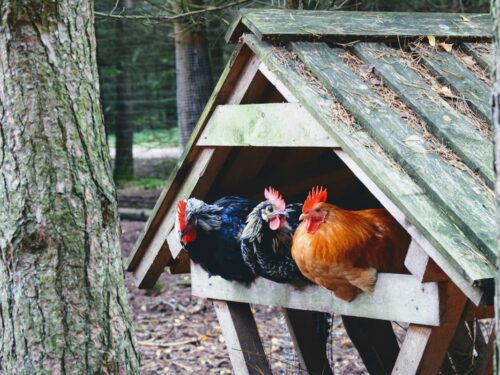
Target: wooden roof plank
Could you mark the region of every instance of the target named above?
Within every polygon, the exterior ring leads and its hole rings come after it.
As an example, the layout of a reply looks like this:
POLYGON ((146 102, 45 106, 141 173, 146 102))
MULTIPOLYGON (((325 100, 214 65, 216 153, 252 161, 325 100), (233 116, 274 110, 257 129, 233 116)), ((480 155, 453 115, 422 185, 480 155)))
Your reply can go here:
MULTIPOLYGON (((384 12, 328 11, 294 10, 273 9, 245 9, 240 11, 241 19, 238 25, 244 25, 261 40, 271 40, 290 41, 297 40, 346 42, 355 40, 370 41, 395 41, 402 38, 417 38, 427 35, 433 35, 439 38, 451 38, 464 41, 490 41, 492 36, 491 16, 487 14, 468 14, 467 18, 470 22, 463 19, 460 14, 446 13, 420 13, 384 12)), ((233 26, 227 38, 232 41, 236 41, 242 35, 237 26, 233 26)))
POLYGON ((382 148, 392 156, 418 184, 424 187, 425 191, 446 211, 457 225, 463 230, 493 263, 498 255, 495 232, 491 230, 495 224, 495 207, 493 197, 490 192, 481 187, 471 175, 453 166, 432 151, 420 132, 413 129, 376 93, 371 89, 353 72, 336 52, 324 44, 298 42, 292 44, 292 48, 298 55, 308 70, 320 80, 328 89, 332 91, 341 103, 368 131, 382 148))
MULTIPOLYGON (((427 124, 431 132, 461 158, 463 162, 473 170, 479 172, 489 187, 493 189, 495 178, 493 168, 493 143, 482 135, 472 122, 465 116, 458 112, 432 89, 425 80, 409 67, 398 55, 394 54, 394 49, 380 44, 373 44, 358 43, 354 49, 361 58, 374 67, 376 74, 380 76, 386 85, 397 93, 405 103, 417 113, 427 124)), ((473 83, 464 83, 460 86, 467 87, 473 83)))
POLYGON ((270 147, 337 147, 336 142, 327 134, 323 128, 312 126, 315 122, 307 110, 297 103, 222 105, 217 107, 202 133, 197 144, 201 146, 247 146, 270 147))
POLYGON ((450 223, 446 215, 414 181, 379 150, 376 142, 364 131, 352 129, 338 119, 332 118, 333 103, 331 95, 327 93, 300 73, 299 63, 292 61, 285 65, 278 49, 267 43, 258 41, 253 35, 246 35, 245 41, 267 66, 300 101, 333 138, 337 141, 342 148, 397 206, 405 214, 408 219, 430 242, 449 263, 440 265, 447 274, 463 275, 472 284, 475 280, 488 279, 495 276, 495 269, 492 263, 488 261, 456 226, 450 223))
POLYGON ((481 117, 489 121, 491 118, 491 106, 489 102, 491 94, 491 88, 488 86, 463 65, 450 53, 443 51, 436 50, 432 51, 424 50, 418 50, 422 59, 424 64, 440 81, 450 85, 456 93, 458 97, 463 97, 481 117))
POLYGON ((490 71, 491 67, 492 58, 492 53, 490 48, 487 47, 491 46, 486 44, 468 43, 463 43, 464 50, 474 58, 484 70, 490 71))

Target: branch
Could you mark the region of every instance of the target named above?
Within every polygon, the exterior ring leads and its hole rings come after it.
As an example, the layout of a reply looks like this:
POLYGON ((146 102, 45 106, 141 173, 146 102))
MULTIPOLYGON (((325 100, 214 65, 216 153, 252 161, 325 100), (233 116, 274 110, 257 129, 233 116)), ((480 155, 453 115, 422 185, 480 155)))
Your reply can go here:
POLYGON ((254 0, 239 0, 234 2, 219 6, 210 6, 204 9, 187 12, 174 15, 120 15, 111 13, 106 13, 94 11, 94 16, 102 18, 120 19, 137 20, 167 21, 174 21, 185 18, 218 11, 232 7, 240 5, 253 1, 254 0))

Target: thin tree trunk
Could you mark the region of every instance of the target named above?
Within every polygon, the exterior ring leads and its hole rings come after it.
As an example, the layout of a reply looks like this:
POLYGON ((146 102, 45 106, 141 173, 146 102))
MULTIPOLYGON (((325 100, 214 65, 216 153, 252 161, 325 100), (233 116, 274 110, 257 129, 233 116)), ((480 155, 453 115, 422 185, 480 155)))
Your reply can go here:
MULTIPOLYGON (((121 60, 119 63, 119 73, 116 78, 116 97, 117 98, 115 132, 116 138, 115 151, 116 149, 114 168, 114 177, 115 181, 131 180, 134 176, 133 143, 133 138, 134 126, 132 115, 132 106, 130 102, 132 94, 132 88, 129 64, 129 56, 127 42, 129 35, 126 18, 118 21, 118 33, 117 45, 118 49, 121 54, 121 60)), ((122 3, 125 9, 131 9, 133 6, 132 0, 126 0, 122 3)))
POLYGON ((92 2, 88 0, 35 1, 31 0, 0 0, 0 202, 0 371, 10 374, 133 374, 139 373, 139 360, 133 337, 133 329, 123 279, 116 200, 99 99, 92 2))
MULTIPOLYGON (((494 131, 495 159, 496 187, 497 224, 497 237, 500 233, 500 0, 492 0, 491 7, 494 25, 494 56, 492 66, 492 73, 494 85, 492 99, 493 108, 492 109, 492 119, 494 131)), ((494 353, 495 359, 494 363, 495 367, 494 374, 500 374, 500 332, 499 328, 500 300, 500 271, 497 271, 496 284, 496 291, 495 306, 496 314, 496 327, 497 333, 494 353)), ((497 269, 500 270, 500 256, 497 259, 497 269)), ((500 244, 500 237, 498 237, 500 244)))
POLYGON ((213 86, 205 27, 202 21, 195 25, 180 21, 174 23, 176 63, 176 82, 178 123, 180 132, 181 144, 185 146, 210 96, 213 86))

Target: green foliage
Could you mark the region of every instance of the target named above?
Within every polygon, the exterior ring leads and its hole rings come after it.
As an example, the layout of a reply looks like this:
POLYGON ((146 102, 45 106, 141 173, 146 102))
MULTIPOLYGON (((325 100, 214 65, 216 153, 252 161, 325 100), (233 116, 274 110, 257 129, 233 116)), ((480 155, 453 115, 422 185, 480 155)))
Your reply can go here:
POLYGON ((157 296, 161 294, 166 289, 166 285, 161 282, 157 281, 152 288, 146 290, 146 295, 151 296, 157 296))

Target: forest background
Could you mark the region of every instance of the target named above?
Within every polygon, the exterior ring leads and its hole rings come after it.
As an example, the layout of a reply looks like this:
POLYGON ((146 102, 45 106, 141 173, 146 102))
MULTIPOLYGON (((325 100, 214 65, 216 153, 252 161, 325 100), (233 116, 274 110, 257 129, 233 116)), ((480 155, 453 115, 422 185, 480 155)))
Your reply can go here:
POLYGON ((235 1, 219 0, 95 0, 98 63, 101 91, 101 98, 109 144, 114 159, 114 177, 119 186, 140 186, 148 188, 160 187, 174 166, 182 145, 186 143, 190 133, 231 53, 233 47, 225 42, 224 35, 230 23, 240 8, 252 7, 317 9, 326 10, 444 12, 488 13, 490 6, 490 0, 312 0, 272 0, 268 1, 240 0, 235 1))

